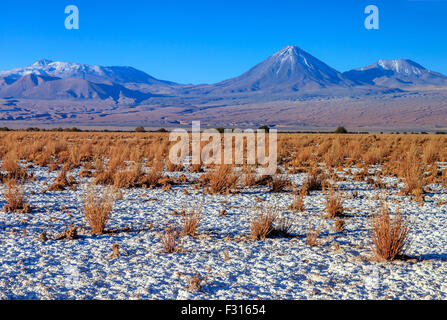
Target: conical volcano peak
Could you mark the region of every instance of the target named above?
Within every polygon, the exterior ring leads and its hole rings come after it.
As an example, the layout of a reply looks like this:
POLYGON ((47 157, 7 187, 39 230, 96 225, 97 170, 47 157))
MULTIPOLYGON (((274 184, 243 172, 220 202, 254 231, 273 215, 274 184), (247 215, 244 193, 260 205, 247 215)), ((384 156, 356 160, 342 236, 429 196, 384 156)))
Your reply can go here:
POLYGON ((287 46, 285 47, 273 55, 272 57, 282 57, 280 58, 289 57, 309 56, 312 56, 297 46, 287 46))
POLYGON ((298 46, 286 46, 278 52, 276 53, 279 54, 297 54, 297 52, 301 50, 298 46))

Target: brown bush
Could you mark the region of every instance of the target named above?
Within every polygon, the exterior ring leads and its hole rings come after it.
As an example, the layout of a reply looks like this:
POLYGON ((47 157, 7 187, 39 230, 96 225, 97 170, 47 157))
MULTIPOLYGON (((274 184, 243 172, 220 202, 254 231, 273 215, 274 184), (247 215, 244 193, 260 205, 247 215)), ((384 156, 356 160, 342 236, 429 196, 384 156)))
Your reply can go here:
POLYGON ((238 177, 233 171, 233 167, 229 165, 222 165, 216 170, 208 172, 200 177, 199 182, 200 186, 205 187, 210 193, 215 194, 229 194, 233 190, 237 188, 238 177))
POLYGON ((243 178, 242 182, 245 187, 251 187, 256 185, 257 183, 256 173, 254 169, 251 167, 244 167, 243 172, 244 175, 243 178))
POLYGON ((189 171, 192 173, 200 173, 204 171, 202 165, 203 164, 192 164, 191 166, 190 164, 189 171))
POLYGON ((12 179, 8 179, 5 183, 6 183, 6 190, 4 193, 4 197, 7 203, 4 207, 5 212, 14 212, 14 211, 22 213, 27 213, 31 212, 31 208, 30 204, 26 202, 25 193, 23 185, 19 185, 16 180, 12 179))
POLYGON ((272 180, 269 184, 269 186, 273 189, 270 191, 275 192, 281 192, 285 191, 285 189, 291 185, 290 181, 287 178, 283 177, 277 176, 272 179, 272 180))
POLYGON ((370 234, 372 245, 371 247, 373 252, 378 259, 386 261, 391 261, 402 255, 409 244, 409 235, 411 228, 411 226, 408 218, 404 218, 403 214, 398 209, 392 222, 390 217, 388 208, 384 202, 378 212, 373 214, 371 218, 371 227, 370 234))
POLYGON ((273 231, 267 236, 274 237, 284 237, 286 238, 291 236, 292 230, 292 220, 285 218, 278 218, 280 219, 276 219, 273 231))
POLYGON ((106 224, 109 219, 111 211, 112 211, 114 202, 114 198, 113 194, 110 189, 105 190, 102 194, 98 194, 94 189, 95 188, 90 187, 83 197, 83 208, 84 214, 87 220, 91 227, 92 234, 103 234, 105 229, 106 224))
POLYGON ((163 253, 172 253, 181 252, 182 240, 182 235, 181 231, 178 230, 170 227, 166 227, 165 231, 161 234, 161 241, 164 249, 163 253))
POLYGON ((201 212, 200 208, 194 206, 191 210, 183 215, 183 223, 181 233, 182 237, 188 235, 194 237, 196 236, 197 228, 199 224, 200 220, 200 212, 201 212))
POLYGON ((59 175, 48 189, 48 191, 64 191, 67 187, 71 187, 75 185, 76 181, 74 180, 73 176, 69 176, 67 179, 67 170, 65 166, 64 166, 61 171, 59 175))
POLYGON ((167 161, 166 168, 168 172, 180 172, 184 171, 184 166, 180 164, 175 164, 169 161, 167 161))
POLYGON ((330 187, 329 194, 326 198, 326 209, 327 213, 326 218, 328 218, 332 219, 336 217, 340 217, 343 216, 344 209, 342 205, 343 200, 340 194, 336 195, 333 190, 334 189, 330 187))
POLYGON ((277 217, 273 212, 273 210, 269 208, 265 208, 260 210, 255 218, 252 222, 250 228, 250 238, 254 240, 264 240, 271 234, 274 229, 273 225, 277 217))
POLYGON ((306 244, 310 246, 314 246, 318 245, 318 240, 317 240, 321 231, 321 225, 317 227, 312 225, 313 224, 309 221, 306 234, 306 244))
POLYGON ((66 226, 64 231, 60 234, 55 237, 54 239, 57 240, 74 240, 78 238, 78 234, 77 229, 72 223, 70 226, 66 226))
POLYGON ((321 174, 318 170, 313 169, 308 172, 308 177, 305 183, 308 191, 315 191, 322 190, 322 183, 323 185, 321 174))
POLYGON ((425 145, 423 152, 423 159, 424 163, 429 164, 434 164, 439 158, 438 150, 439 146, 439 142, 431 141, 425 145))
POLYGON ((2 169, 3 170, 7 172, 7 174, 5 175, 0 175, 1 177, 2 182, 4 182, 9 179, 20 180, 24 181, 25 180, 29 177, 26 171, 26 168, 21 168, 19 162, 19 160, 16 153, 14 152, 9 152, 3 160, 2 169))
POLYGON ((401 165, 402 169, 402 174, 404 178, 405 182, 405 187, 402 191, 403 194, 407 195, 411 194, 419 201, 423 200, 424 189, 423 191, 424 183, 424 179, 423 170, 420 164, 419 158, 417 155, 415 147, 412 145, 401 165))
POLYGON ((442 175, 441 182, 444 187, 447 187, 447 168, 446 168, 442 171, 442 175))
POLYGON ((200 291, 202 288, 203 284, 204 284, 208 281, 210 270, 211 272, 211 266, 210 268, 209 266, 208 271, 205 277, 202 277, 199 273, 195 273, 190 279, 188 286, 186 288, 187 290, 192 291, 200 291))
POLYGON ((345 221, 341 219, 339 219, 335 221, 334 228, 336 232, 340 233, 344 232, 345 228, 345 221))
POLYGON ((304 211, 304 196, 306 196, 308 194, 307 185, 303 185, 300 189, 299 193, 294 195, 292 203, 289 207, 289 209, 295 211, 300 212, 304 211))

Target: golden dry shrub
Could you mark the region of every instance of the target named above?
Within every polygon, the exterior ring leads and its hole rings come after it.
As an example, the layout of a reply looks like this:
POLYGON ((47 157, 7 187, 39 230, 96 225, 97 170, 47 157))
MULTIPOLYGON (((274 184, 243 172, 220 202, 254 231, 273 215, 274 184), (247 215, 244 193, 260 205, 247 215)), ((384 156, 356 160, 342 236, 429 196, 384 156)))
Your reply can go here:
POLYGON ((405 187, 402 191, 402 193, 407 195, 411 194, 415 196, 417 200, 421 200, 424 193, 423 186, 424 188, 424 174, 420 162, 416 147, 412 145, 404 158, 401 163, 401 173, 405 181, 405 187))
POLYGON ((345 221, 341 219, 337 219, 334 224, 334 228, 336 232, 340 233, 344 232, 345 228, 345 221))
POLYGON ((308 224, 306 232, 306 244, 310 246, 317 246, 318 244, 318 238, 320 234, 321 230, 321 225, 317 226, 313 225, 311 221, 309 221, 308 224))
POLYGON ((289 181, 286 177, 280 176, 275 176, 270 182, 268 185, 271 187, 271 191, 274 192, 281 192, 285 191, 285 189, 291 185, 290 180, 289 181))
POLYGON ((250 228, 250 238, 254 240, 265 240, 274 230, 274 222, 276 221, 277 217, 271 208, 261 208, 254 219, 252 220, 250 228))
POLYGON ((256 170, 249 166, 245 166, 242 171, 243 173, 243 178, 242 180, 243 186, 247 187, 251 187, 256 186, 257 183, 256 170))
POLYGON ((217 169, 206 173, 200 177, 200 184, 206 188, 211 194, 229 194, 232 190, 236 189, 239 178, 234 172, 232 165, 222 165, 217 169))
POLYGON ((333 188, 330 188, 329 193, 329 194, 326 198, 326 203, 325 207, 327 212, 326 218, 334 219, 332 218, 334 218, 343 216, 344 210, 344 209, 342 204, 343 200, 341 195, 334 192, 333 188))
POLYGON ((300 189, 299 193, 295 194, 294 194, 293 198, 292 203, 289 207, 289 209, 295 211, 300 212, 304 211, 304 196, 308 195, 307 185, 305 183, 300 189))
POLYGON ((111 212, 113 208, 114 202, 114 197, 113 193, 110 188, 105 190, 101 193, 98 193, 93 187, 89 187, 87 191, 83 196, 83 208, 84 214, 91 228, 92 233, 96 235, 104 233, 106 224, 110 217, 111 212))
POLYGON ((198 206, 193 206, 190 211, 185 213, 183 216, 183 221, 181 233, 182 236, 186 236, 188 235, 194 237, 195 237, 197 232, 197 228, 200 222, 201 214, 201 210, 198 206))
POLYGON ((208 267, 208 271, 205 277, 202 277, 199 273, 195 273, 190 279, 188 286, 186 288, 187 290, 192 291, 200 291, 202 288, 203 284, 204 284, 208 281, 209 275, 211 271, 211 267, 208 267))
POLYGON ((322 176, 320 170, 315 168, 313 168, 308 171, 308 174, 307 179, 305 183, 308 191, 313 191, 322 190, 323 181, 322 180, 322 176))
POLYGON ((17 180, 24 180, 28 178, 28 175, 26 171, 26 168, 21 168, 20 166, 19 159, 16 152, 12 151, 7 153, 3 160, 2 169, 2 170, 7 172, 6 176, 1 178, 3 179, 2 180, 12 179, 17 180))
POLYGON ((5 181, 6 185, 6 189, 4 192, 4 197, 7 203, 4 207, 5 212, 14 212, 27 213, 31 212, 31 208, 30 204, 26 202, 25 191, 23 185, 17 183, 17 181, 13 179, 9 179, 5 181))
POLYGON ((442 185, 445 187, 447 187, 447 168, 444 168, 443 172, 442 170, 442 179, 441 177, 442 185))
POLYGON ((64 191, 67 187, 71 187, 75 185, 76 181, 74 180, 73 176, 69 176, 67 179, 67 171, 66 166, 64 166, 61 171, 60 173, 53 183, 48 189, 48 191, 64 191))
POLYGON ((437 161, 439 160, 439 143, 440 142, 431 140, 424 146, 423 151, 423 162, 426 164, 433 164, 437 161))
POLYGON ((409 247, 409 236, 411 228, 410 221, 409 219, 404 217, 400 210, 397 210, 393 220, 391 219, 387 205, 383 203, 377 212, 372 214, 371 219, 371 225, 370 236, 372 245, 371 246, 373 252, 378 259, 384 261, 391 261, 404 254, 404 251, 409 247))
POLYGON ((160 237, 163 248, 163 252, 166 253, 172 253, 181 252, 182 244, 182 232, 177 229, 169 227, 165 228, 164 232, 162 232, 160 237))

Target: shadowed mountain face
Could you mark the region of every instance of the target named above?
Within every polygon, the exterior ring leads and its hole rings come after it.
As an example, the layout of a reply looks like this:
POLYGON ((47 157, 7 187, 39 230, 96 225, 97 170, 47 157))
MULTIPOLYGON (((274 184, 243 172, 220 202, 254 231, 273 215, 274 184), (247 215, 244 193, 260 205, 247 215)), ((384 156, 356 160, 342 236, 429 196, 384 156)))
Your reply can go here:
POLYGON ((412 86, 416 87, 431 86, 447 86, 447 77, 439 73, 428 70, 414 61, 401 59, 399 60, 380 60, 369 66, 353 70, 343 73, 343 76, 351 80, 357 84, 361 84, 378 85, 396 88, 407 88, 412 86))
POLYGON ((50 124, 119 125, 140 125, 169 126, 199 120, 212 126, 254 126, 260 124, 305 128, 322 126, 355 125, 391 128, 416 126, 427 128, 447 128, 447 76, 431 71, 410 60, 381 60, 369 66, 341 73, 296 46, 288 46, 241 75, 215 84, 197 85, 183 85, 157 79, 139 70, 129 67, 105 67, 41 60, 28 67, 0 72, 0 121, 38 125, 43 121, 50 124))
POLYGON ((50 100, 66 99, 95 100, 105 100, 110 99, 116 102, 121 98, 127 98, 132 99, 136 102, 140 102, 153 96, 154 95, 142 93, 138 91, 130 90, 120 85, 111 83, 95 83, 80 79, 75 78, 63 79, 54 77, 42 76, 33 74, 29 74, 20 78, 11 84, 0 89, 0 92, 3 97, 8 97, 29 99, 50 100))

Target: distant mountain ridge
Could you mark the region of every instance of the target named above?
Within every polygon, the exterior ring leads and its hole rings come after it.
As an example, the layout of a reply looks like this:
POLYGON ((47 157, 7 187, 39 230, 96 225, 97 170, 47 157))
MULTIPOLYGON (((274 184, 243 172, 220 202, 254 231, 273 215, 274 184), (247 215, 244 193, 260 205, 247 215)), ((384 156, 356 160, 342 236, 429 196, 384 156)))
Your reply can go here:
POLYGON ((340 96, 361 95, 373 92, 387 92, 391 89, 407 89, 413 87, 447 87, 447 77, 439 73, 425 69, 424 67, 410 60, 380 60, 371 65, 341 73, 297 46, 287 46, 241 75, 215 84, 199 85, 183 85, 168 81, 157 79, 144 72, 131 67, 107 67, 66 62, 54 62, 44 58, 27 67, 4 71, 0 71, 0 97, 56 99, 96 99, 105 100, 111 98, 117 102, 116 93, 109 95, 110 90, 99 88, 97 84, 107 84, 115 89, 111 91, 121 90, 123 96, 140 96, 134 101, 140 101, 147 95, 164 93, 178 97, 208 97, 242 95, 248 97, 252 94, 264 96, 260 99, 268 99, 269 94, 287 97, 310 95, 315 96, 340 96))
POLYGON ((375 63, 366 67, 356 69, 343 73, 343 76, 358 84, 383 85, 381 86, 406 88, 410 86, 447 86, 447 77, 440 73, 428 70, 419 64, 411 60, 401 59, 396 60, 379 60, 375 63))
POLYGON ((131 67, 119 67, 115 66, 109 67, 104 67, 100 66, 67 62, 55 62, 45 59, 43 59, 36 62, 32 65, 28 67, 15 69, 6 71, 0 71, 0 77, 12 79, 16 79, 31 74, 55 77, 64 79, 71 78, 77 78, 93 82, 136 83, 141 83, 153 85, 175 85, 175 83, 168 81, 158 80, 144 72, 131 67))
POLYGON ((54 123, 62 122, 94 124, 100 123, 121 125, 127 123, 137 124, 154 123, 158 125, 174 125, 192 120, 202 120, 209 123, 248 126, 263 124, 268 120, 274 125, 297 123, 301 126, 343 124, 343 119, 352 119, 350 123, 396 126, 405 123, 410 126, 412 121, 421 125, 447 126, 447 77, 437 72, 429 70, 411 60, 379 60, 371 65, 341 73, 297 46, 287 46, 240 75, 214 84, 186 85, 158 79, 144 72, 131 67, 114 66, 108 67, 67 62, 56 62, 45 59, 40 60, 27 67, 4 71, 0 71, 0 122, 31 121, 54 123))

